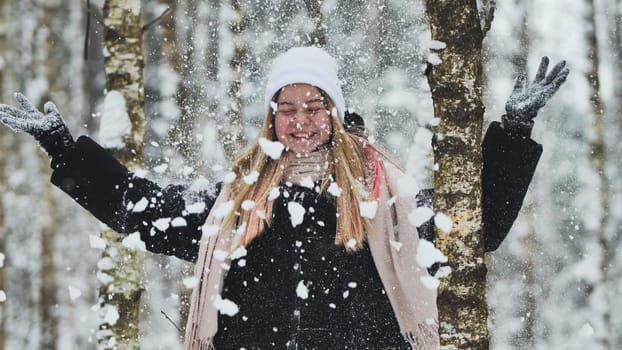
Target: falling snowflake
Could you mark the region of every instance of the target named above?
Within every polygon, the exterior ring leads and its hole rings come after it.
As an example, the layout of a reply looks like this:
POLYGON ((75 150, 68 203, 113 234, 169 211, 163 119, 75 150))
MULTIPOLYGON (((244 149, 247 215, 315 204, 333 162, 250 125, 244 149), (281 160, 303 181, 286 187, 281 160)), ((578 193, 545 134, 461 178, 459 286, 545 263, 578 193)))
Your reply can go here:
POLYGON ((298 203, 296 202, 289 202, 287 208, 290 215, 290 219, 293 227, 295 227, 302 223, 304 218, 304 215, 306 211, 304 207, 298 203))

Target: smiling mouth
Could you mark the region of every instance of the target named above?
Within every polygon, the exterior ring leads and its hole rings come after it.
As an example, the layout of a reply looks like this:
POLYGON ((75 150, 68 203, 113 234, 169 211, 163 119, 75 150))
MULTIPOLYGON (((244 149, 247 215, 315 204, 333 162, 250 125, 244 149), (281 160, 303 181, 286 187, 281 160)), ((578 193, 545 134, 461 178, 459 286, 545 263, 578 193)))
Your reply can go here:
POLYGON ((294 138, 301 139, 307 139, 312 137, 313 135, 314 137, 314 133, 308 133, 296 132, 298 133, 293 133, 289 134, 294 138))

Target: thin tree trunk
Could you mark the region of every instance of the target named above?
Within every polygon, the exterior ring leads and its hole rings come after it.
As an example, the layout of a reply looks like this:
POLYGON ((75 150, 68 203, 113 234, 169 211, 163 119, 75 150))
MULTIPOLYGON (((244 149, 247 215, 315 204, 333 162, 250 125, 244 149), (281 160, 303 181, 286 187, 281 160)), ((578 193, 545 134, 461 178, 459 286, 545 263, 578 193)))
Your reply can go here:
MULTIPOLYGON (((608 195, 609 187, 606 171, 605 132, 604 107, 601 98, 599 70, 600 58, 596 28, 596 12, 594 0, 587 0, 587 28, 588 60, 590 67, 587 77, 590 89, 590 101, 593 119, 592 123, 594 135, 590 144, 590 162, 592 169, 598 176, 599 184, 597 188, 599 224, 595 233, 601 250, 600 265, 600 287, 604 292, 605 300, 601 301, 609 306, 608 293, 608 276, 610 260, 609 255, 609 244, 607 236, 607 228, 609 217, 609 199, 608 195)), ((606 306, 601 316, 604 328, 600 341, 604 349, 610 349, 610 343, 609 339, 611 327, 611 315, 606 306)))
MULTIPOLYGON (((88 22, 88 32, 86 33, 88 45, 84 47, 84 51, 85 60, 82 73, 82 79, 84 87, 84 95, 86 106, 86 112, 89 117, 95 114, 99 100, 103 97, 104 85, 105 84, 102 70, 104 58, 103 57, 103 24, 100 22, 101 18, 97 17, 90 12, 94 8, 93 0, 86 0, 89 7, 84 15, 89 17, 88 22)), ((97 129, 97 122, 98 118, 90 118, 85 118, 85 127, 90 134, 94 134, 97 129)))
MULTIPOLYGON (((40 297, 40 348, 53 350, 57 348, 59 333, 58 296, 57 298, 58 286, 55 262, 56 258, 55 239, 58 229, 52 184, 46 183, 43 190, 43 208, 40 247, 41 245, 41 267, 40 271, 41 283, 39 291, 40 297)), ((34 57, 39 57, 40 61, 35 61, 35 66, 42 70, 36 73, 41 76, 49 83, 40 103, 40 108, 46 100, 64 100, 64 89, 62 75, 64 58, 69 54, 62 38, 62 33, 66 9, 62 2, 42 2, 42 15, 41 24, 35 35, 33 51, 43 50, 40 56, 35 53, 34 57)), ((42 173, 50 177, 49 158, 43 153, 38 154, 42 173)))
POLYGON ((617 119, 619 132, 622 133, 622 0, 614 0, 613 3, 613 31, 612 40, 613 42, 612 47, 615 59, 614 73, 614 77, 613 81, 614 85, 614 96, 613 100, 615 121, 617 119))
MULTIPOLYGON (((3 300, 6 296, 5 270, 6 246, 7 229, 5 225, 5 217, 3 196, 0 196, 0 293, 3 300)), ((6 155, 4 151, 5 147, 5 128, 0 129, 0 130, 0 193, 6 193, 6 168, 6 155)), ((7 338, 6 325, 6 314, 5 301, 0 299, 0 350, 5 350, 7 338)), ((0 38, 0 52, 5 52, 1 49, 5 48, 4 41, 4 33, 2 33, 2 38, 0 38)), ((0 68, 0 86, 4 78, 4 70, 0 68)))
MULTIPOLYGON (((4 195, 0 195, 0 292, 2 299, 6 298, 5 268, 7 227, 5 225, 5 216, 4 195)), ((8 58, 6 55, 8 48, 8 28, 10 20, 9 13, 9 9, 11 1, 0 0, 0 57, 6 63, 8 58)), ((5 139, 5 135, 7 128, 1 126, 0 131, 0 194, 6 194, 6 168, 5 139)), ((0 350, 5 350, 7 341, 6 318, 6 312, 5 301, 0 299, 0 350)), ((4 91, 6 88, 5 80, 9 76, 6 74, 7 64, 0 67, 0 97, 4 98, 4 91)))
POLYGON ((230 79, 227 93, 228 97, 229 103, 226 109, 226 120, 219 127, 219 140, 224 150, 225 157, 231 163, 244 145, 244 138, 242 120, 242 98, 241 94, 242 64, 246 54, 245 44, 243 36, 244 24, 244 14, 241 0, 231 0, 231 5, 236 17, 229 25, 234 50, 232 58, 229 63, 230 75, 230 79))
MULTIPOLYGON (((41 240, 40 244, 41 248, 41 257, 40 255, 41 267, 40 273, 41 279, 41 283, 39 292, 40 296, 40 325, 41 329, 40 348, 52 350, 57 348, 57 342, 59 333, 58 326, 59 317, 57 313, 58 301, 57 293, 58 289, 55 258, 55 238, 57 231, 55 208, 52 185, 46 184, 44 188, 42 223, 41 240)), ((49 161, 46 155, 40 152, 39 156, 42 169, 42 173, 50 177, 49 161)))
POLYGON ((219 29, 220 23, 220 18, 221 0, 208 0, 208 5, 210 9, 208 16, 208 38, 209 42, 205 51, 207 79, 213 81, 218 81, 219 67, 220 33, 219 29))
MULTIPOLYGON (((527 231, 522 242, 526 256, 524 258, 523 273, 524 277, 524 285, 521 297, 521 303, 522 307, 520 311, 525 320, 522 324, 522 329, 519 331, 517 348, 535 349, 536 326, 537 308, 537 299, 535 294, 537 289, 537 280, 536 271, 535 254, 538 244, 536 233, 535 214, 537 210, 537 204, 532 202, 526 205, 523 217, 527 224, 527 231)), ((522 7, 522 18, 519 33, 519 49, 513 57, 512 61, 515 72, 527 72, 527 64, 530 48, 528 15, 531 5, 531 1, 516 0, 517 5, 522 7)))
POLYGON ((537 207, 535 203, 531 203, 524 208, 524 217, 527 222, 527 229, 528 231, 521 242, 524 247, 525 255, 523 267, 524 285, 521 297, 521 307, 520 312, 524 320, 521 328, 518 334, 516 347, 523 349, 535 349, 536 339, 537 301, 535 293, 537 287, 536 264, 534 255, 538 246, 538 241, 535 233, 536 229, 534 218, 537 207))
MULTIPOLYGON (((128 169, 137 169, 143 166, 144 138, 145 128, 143 70, 141 0, 106 0, 103 7, 104 25, 104 43, 106 51, 105 59, 106 89, 108 93, 115 91, 119 92, 125 100, 128 114, 132 127, 129 135, 124 138, 124 148, 114 151, 117 157, 128 169)), ((112 282, 100 284, 99 292, 102 303, 103 313, 108 316, 100 326, 99 344, 106 349, 139 349, 139 335, 138 330, 139 320, 140 300, 143 289, 141 281, 141 271, 142 259, 138 251, 126 249, 121 243, 123 236, 111 230, 105 230, 100 234, 107 243, 102 259, 110 259, 115 267, 101 271, 112 277, 112 282)))
POLYGON ((321 9, 323 0, 305 0, 304 2, 310 19, 312 20, 314 26, 314 30, 309 35, 309 45, 312 45, 320 47, 325 47, 327 44, 327 27, 324 22, 324 18, 321 9))
POLYGON ((441 121, 434 129, 433 148, 437 169, 434 180, 435 190, 434 206, 437 213, 441 213, 450 218, 453 225, 449 233, 437 228, 436 246, 448 257, 447 266, 441 267, 442 271, 451 268, 449 276, 441 279, 438 298, 441 346, 454 346, 457 349, 488 349, 489 343, 487 324, 486 275, 487 271, 484 261, 481 197, 481 144, 484 107, 482 100, 482 42, 485 34, 481 27, 476 0, 458 0, 450 2, 426 0, 426 13, 429 21, 433 39, 445 43, 446 47, 440 53, 441 62, 428 70, 428 80, 431 88, 435 115, 441 121))
MULTIPOLYGON (((163 35, 166 39, 163 49, 172 67, 181 78, 177 87, 176 101, 182 113, 169 133, 168 138, 171 143, 188 164, 195 168, 203 170, 205 166, 200 150, 200 146, 197 142, 195 131, 197 130, 197 119, 204 109, 206 99, 204 77, 197 77, 195 43, 199 21, 198 0, 188 0, 184 9, 185 18, 189 23, 183 45, 178 42, 177 24, 174 15, 168 16, 162 27, 163 35)), ((177 6, 173 2, 169 2, 172 9, 177 6)))

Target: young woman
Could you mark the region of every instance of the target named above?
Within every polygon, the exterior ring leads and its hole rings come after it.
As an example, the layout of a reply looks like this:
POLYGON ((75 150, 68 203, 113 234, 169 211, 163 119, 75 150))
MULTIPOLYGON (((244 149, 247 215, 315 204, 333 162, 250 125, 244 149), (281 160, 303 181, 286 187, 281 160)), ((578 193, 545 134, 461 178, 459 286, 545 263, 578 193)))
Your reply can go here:
MULTIPOLYGON (((121 233, 139 232, 149 250, 196 262, 197 285, 194 290, 186 332, 185 349, 436 349, 439 343, 435 288, 429 288, 424 281, 429 278, 427 267, 416 263, 419 236, 433 240, 430 222, 417 229, 408 222, 407 215, 418 205, 429 205, 430 191, 423 191, 418 198, 401 195, 397 183, 402 174, 395 164, 351 127, 362 119, 347 114, 334 59, 320 48, 304 47, 289 50, 274 61, 265 92, 266 116, 258 140, 239 156, 231 168, 236 177, 209 187, 173 185, 162 188, 145 178, 135 176, 90 138, 83 136, 74 142, 56 107, 49 101, 41 114, 22 94, 15 95, 22 108, 0 105, 0 121, 15 130, 31 133, 52 157, 52 182, 103 222, 121 233)), ((509 230, 519 210, 542 149, 529 136, 537 111, 555 92, 569 74, 562 61, 547 76, 548 60, 544 59, 532 85, 518 79, 501 123, 492 123, 484 140, 483 194, 485 243, 487 251, 496 249, 509 230)))

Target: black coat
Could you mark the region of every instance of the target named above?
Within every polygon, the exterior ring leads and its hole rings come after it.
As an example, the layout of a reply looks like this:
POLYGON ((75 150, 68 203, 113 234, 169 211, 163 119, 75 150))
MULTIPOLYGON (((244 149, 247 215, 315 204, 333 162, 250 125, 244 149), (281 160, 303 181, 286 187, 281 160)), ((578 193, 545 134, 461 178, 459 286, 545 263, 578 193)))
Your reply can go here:
MULTIPOLYGON (((302 201, 305 208, 316 207, 314 218, 306 214, 304 224, 292 229, 283 201, 277 199, 274 211, 274 224, 249 245, 244 267, 234 261, 225 281, 223 295, 238 304, 240 311, 235 317, 219 316, 219 332, 215 340, 217 348, 251 348, 263 343, 265 348, 274 341, 280 348, 293 339, 302 348, 403 348, 405 344, 398 335, 399 329, 367 247, 356 254, 347 254, 334 243, 335 232, 334 205, 329 199, 305 188, 296 187, 287 189, 292 197, 302 201), (310 292, 306 300, 298 297, 295 289, 302 280, 310 292), (350 288, 351 282, 356 282, 357 288, 350 288), (339 343, 331 343, 335 338, 339 343)), ((129 233, 138 232, 150 251, 175 256, 190 261, 197 259, 202 226, 217 196, 218 187, 191 192, 186 186, 175 185, 162 188, 147 179, 134 176, 113 157, 88 137, 79 137, 75 147, 52 160, 52 182, 68 194, 100 220, 119 232, 129 233), (204 210, 195 210, 197 201, 202 203, 204 210)), ((489 128, 483 142, 483 209, 484 243, 487 251, 495 250, 506 236, 519 211, 542 150, 534 141, 510 135, 494 122, 489 128)), ((418 197, 418 205, 431 205, 433 191, 425 190, 418 197)), ((420 227, 420 235, 433 241, 433 226, 430 222, 420 227)))

